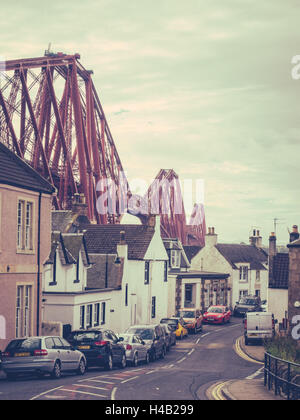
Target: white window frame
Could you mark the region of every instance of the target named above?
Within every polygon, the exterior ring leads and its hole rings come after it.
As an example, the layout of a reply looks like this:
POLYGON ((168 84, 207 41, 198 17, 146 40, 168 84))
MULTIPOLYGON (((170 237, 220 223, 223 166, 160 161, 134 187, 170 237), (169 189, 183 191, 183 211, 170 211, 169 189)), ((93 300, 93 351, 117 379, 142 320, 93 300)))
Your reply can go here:
POLYGON ((171 268, 180 268, 180 262, 181 252, 178 250, 171 250, 171 258, 170 256, 171 264, 171 268))

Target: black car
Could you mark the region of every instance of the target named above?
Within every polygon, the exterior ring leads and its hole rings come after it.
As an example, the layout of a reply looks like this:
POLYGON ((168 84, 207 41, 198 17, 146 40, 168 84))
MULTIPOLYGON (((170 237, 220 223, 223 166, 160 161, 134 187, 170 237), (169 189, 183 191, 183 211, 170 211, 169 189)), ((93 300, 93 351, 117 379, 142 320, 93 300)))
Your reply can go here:
POLYGON ((153 361, 159 358, 164 358, 166 354, 167 350, 164 333, 160 325, 156 324, 157 325, 139 325, 133 326, 127 329, 126 333, 139 335, 144 342, 150 346, 150 360, 153 361))
POLYGON ((103 367, 107 370, 112 370, 113 366, 118 366, 122 368, 126 368, 126 354, 125 349, 121 341, 112 330, 94 329, 92 330, 82 330, 72 331, 68 339, 72 346, 81 351, 85 355, 87 362, 87 367, 98 366, 103 367))
POLYGON ((245 297, 241 298, 239 302, 237 302, 233 312, 234 317, 235 316, 245 316, 247 312, 260 312, 262 311, 260 298, 256 296, 243 296, 245 297))

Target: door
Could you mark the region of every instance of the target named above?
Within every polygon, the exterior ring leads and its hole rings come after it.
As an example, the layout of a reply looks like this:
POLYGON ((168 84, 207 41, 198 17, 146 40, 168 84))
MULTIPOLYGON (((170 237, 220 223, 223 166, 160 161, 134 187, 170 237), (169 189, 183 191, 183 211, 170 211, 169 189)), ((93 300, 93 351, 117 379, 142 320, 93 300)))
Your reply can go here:
POLYGON ((67 370, 75 370, 78 368, 79 360, 79 355, 77 352, 77 351, 72 350, 72 347, 68 341, 62 338, 59 339, 62 341, 64 349, 65 357, 66 362, 67 370))
POLYGON ((68 370, 68 362, 67 353, 64 348, 64 346, 62 342, 59 337, 53 337, 54 344, 54 348, 57 352, 57 358, 60 360, 61 364, 61 368, 63 371, 68 370))
POLYGON ((110 342, 111 347, 112 351, 113 360, 119 362, 121 361, 124 351, 124 347, 118 343, 118 339, 114 333, 112 331, 108 330, 104 332, 104 339, 110 342))
POLYGON ((138 353, 138 361, 144 361, 146 358, 147 349, 146 345, 142 344, 142 341, 140 337, 136 336, 133 337, 133 342, 135 345, 137 349, 138 353))

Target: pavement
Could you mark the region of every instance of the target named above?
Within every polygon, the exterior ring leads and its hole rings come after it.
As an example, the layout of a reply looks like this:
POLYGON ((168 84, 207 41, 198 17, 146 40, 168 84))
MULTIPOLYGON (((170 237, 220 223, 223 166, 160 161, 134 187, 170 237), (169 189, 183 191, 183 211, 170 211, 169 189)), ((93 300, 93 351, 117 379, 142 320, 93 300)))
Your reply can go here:
POLYGON ((211 400, 283 400, 285 399, 279 396, 275 396, 274 391, 270 391, 264 385, 263 371, 264 365, 264 355, 265 351, 263 346, 252 345, 246 346, 244 341, 244 337, 240 337, 235 344, 235 349, 238 355, 248 361, 252 361, 258 365, 258 371, 250 377, 240 380, 233 380, 225 382, 220 382, 211 386, 207 391, 207 397, 211 400))

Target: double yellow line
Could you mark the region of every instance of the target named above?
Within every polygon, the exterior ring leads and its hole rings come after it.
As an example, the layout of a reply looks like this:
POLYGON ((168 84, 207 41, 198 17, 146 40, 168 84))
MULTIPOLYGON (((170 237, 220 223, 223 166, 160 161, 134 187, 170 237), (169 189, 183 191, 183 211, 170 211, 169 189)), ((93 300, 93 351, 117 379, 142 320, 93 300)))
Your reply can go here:
POLYGON ((227 382, 222 382, 217 384, 216 384, 211 391, 211 395, 214 401, 215 400, 226 400, 222 392, 223 387, 225 386, 227 382))
POLYGON ((252 358, 245 353, 242 349, 240 344, 240 340, 243 338, 241 337, 236 340, 234 348, 236 353, 242 358, 247 361, 253 363, 260 364, 258 365, 263 365, 265 364, 257 360, 252 358))

